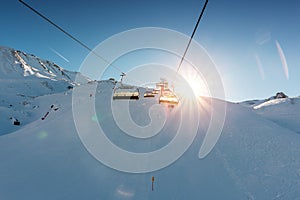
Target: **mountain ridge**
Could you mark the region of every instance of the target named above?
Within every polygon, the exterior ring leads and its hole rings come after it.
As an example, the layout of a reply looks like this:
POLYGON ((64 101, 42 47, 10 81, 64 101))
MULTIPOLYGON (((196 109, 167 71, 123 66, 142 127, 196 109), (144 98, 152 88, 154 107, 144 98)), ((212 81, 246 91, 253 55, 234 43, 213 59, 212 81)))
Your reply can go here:
POLYGON ((19 128, 39 118, 48 110, 50 105, 58 101, 53 98, 55 94, 66 93, 72 90, 72 88, 92 81, 78 72, 71 72, 60 67, 53 62, 39 58, 34 55, 25 53, 11 48, 2 46, 0 49, 0 109, 1 113, 0 122, 2 125, 0 128, 0 135, 6 134, 19 128), (45 107, 46 105, 42 106, 40 101, 37 99, 44 96, 48 97, 44 101, 48 102, 49 106, 45 107), (18 120, 20 122, 20 126, 13 126, 14 120, 18 120))

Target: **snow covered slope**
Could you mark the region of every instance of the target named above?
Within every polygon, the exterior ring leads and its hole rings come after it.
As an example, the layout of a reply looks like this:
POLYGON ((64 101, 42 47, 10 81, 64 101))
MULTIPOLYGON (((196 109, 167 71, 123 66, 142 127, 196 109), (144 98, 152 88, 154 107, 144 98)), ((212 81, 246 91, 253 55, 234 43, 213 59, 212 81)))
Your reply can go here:
POLYGON ((48 110, 51 104, 55 103, 55 98, 52 99, 51 94, 63 93, 71 89, 75 86, 80 84, 87 83, 89 79, 76 72, 71 72, 63 69, 52 62, 41 59, 33 55, 31 55, 5 47, 0 47, 0 110, 1 114, 0 119, 0 135, 2 135, 18 129, 21 127, 12 125, 10 118, 14 118, 20 121, 22 126, 39 118, 40 118, 43 113, 48 110), (39 98, 46 95, 48 104, 46 107, 41 107, 39 98), (78 75, 80 82, 75 82, 75 76, 78 75))
POLYGON ((264 100, 252 100, 239 103, 241 105, 251 108, 258 114, 263 117, 272 121, 283 127, 291 130, 295 132, 300 133, 300 97, 289 97, 283 93, 279 91, 276 95, 264 100))
MULTIPOLYGON (((60 106, 59 110, 50 113, 46 120, 36 120, 17 131, 0 137, 0 194, 3 199, 73 199, 187 199, 297 199, 300 195, 300 135, 269 120, 257 114, 251 109, 237 104, 227 103, 227 113, 224 130, 219 141, 211 153, 202 160, 198 159, 198 154, 207 126, 206 122, 210 117, 210 99, 204 99, 205 105, 198 111, 202 113, 199 131, 192 145, 182 157, 170 166, 155 172, 138 174, 122 173, 105 166, 91 156, 86 150, 78 137, 73 119, 71 103, 72 99, 72 93, 53 94, 60 106), (151 176, 155 176, 155 190, 151 191, 151 176)), ((123 148, 127 148, 132 151, 141 151, 143 147, 147 150, 159 147, 170 139, 176 120, 176 110, 171 110, 167 107, 160 107, 167 113, 166 130, 164 134, 155 136, 151 142, 137 141, 123 134, 113 122, 107 104, 112 94, 112 81, 102 81, 98 84, 96 96, 96 104, 98 108, 97 118, 106 130, 109 138, 123 148)), ((136 120, 145 121, 149 120, 146 110, 148 104, 152 105, 156 103, 155 99, 144 99, 130 103, 131 111, 136 120)), ((87 95, 74 102, 80 105, 84 102, 88 102, 93 99, 87 95)), ((84 91, 94 86, 95 82, 81 87, 84 91)), ((39 99, 40 104, 48 97, 44 96, 39 99)), ((91 119, 81 119, 91 121, 96 120, 91 115, 91 119)), ((217 100, 212 100, 218 103, 225 103, 217 100)))
MULTIPOLYGON (((83 117, 79 120, 89 128, 90 123, 99 122, 110 140, 121 148, 134 152, 146 152, 161 148, 173 138, 178 125, 180 106, 173 108, 157 104, 157 97, 132 101, 129 105, 132 119, 141 126, 147 125, 150 121, 148 109, 152 106, 157 106, 157 117, 165 116, 166 120, 162 132, 147 140, 138 139, 124 134, 113 120, 110 103, 111 104, 113 81, 90 82, 76 87, 82 93, 74 100, 72 96, 74 91, 64 87, 77 84, 58 72, 55 76, 41 67, 35 65, 32 56, 30 60, 23 59, 27 66, 22 69, 20 60, 14 56, 14 51, 2 49, 1 65, 2 83, 7 89, 1 88, 0 123, 2 132, 11 133, 0 136, 0 199, 10 200, 27 199, 60 199, 64 200, 99 199, 134 199, 138 200, 149 199, 238 199, 300 199, 300 136, 297 122, 300 106, 299 98, 291 98, 275 99, 256 106, 257 109, 214 99, 202 98, 199 110, 200 116, 200 126, 194 141, 188 150, 175 162, 169 166, 155 172, 136 174, 119 172, 104 165, 93 157, 86 149, 82 143, 76 129, 73 115, 72 106, 81 106, 95 101, 96 116, 83 117), (222 134, 218 142, 209 155, 202 160, 197 157, 211 117, 211 111, 218 108, 211 105, 226 104, 227 108, 225 124, 222 134), (21 127, 15 128, 8 120, 9 115, 21 119, 21 127), (41 84, 41 80, 46 81, 50 84, 60 83, 54 86, 52 91, 41 84), (155 176, 154 191, 151 190, 151 177, 155 176), (96 87, 95 93, 91 96, 87 91, 92 91, 96 87), (9 65, 10 61, 17 61, 17 64, 9 65), (40 118, 49 112, 45 120, 40 118), (17 86, 23 87, 21 91, 17 86)), ((107 151, 106 155, 114 156, 111 152, 107 151)), ((114 101, 116 106, 122 102, 114 101)), ((46 67, 55 74, 54 70, 46 67)))
POLYGON ((300 99, 299 97, 296 97, 292 98, 283 98, 270 100, 254 107, 256 113, 257 113, 265 118, 270 120, 276 123, 281 126, 296 132, 300 134, 300 99))

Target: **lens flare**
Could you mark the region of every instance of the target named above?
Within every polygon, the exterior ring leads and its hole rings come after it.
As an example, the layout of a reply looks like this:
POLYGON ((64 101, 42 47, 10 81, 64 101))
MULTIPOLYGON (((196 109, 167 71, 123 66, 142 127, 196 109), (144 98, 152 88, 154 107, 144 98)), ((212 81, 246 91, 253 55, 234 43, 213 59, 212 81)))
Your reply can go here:
POLYGON ((40 131, 39 133, 38 131, 37 138, 41 140, 48 138, 46 137, 48 137, 48 133, 45 131, 40 131))
MULTIPOLYGON (((209 96, 209 94, 207 86, 203 78, 202 78, 200 73, 190 65, 189 64, 185 64, 185 66, 183 66, 180 72, 180 74, 185 80, 188 84, 188 88, 189 87, 192 89, 194 97, 205 96, 209 96)), ((180 92, 184 92, 184 95, 186 97, 190 96, 188 93, 187 95, 185 91, 189 91, 187 90, 183 90, 180 92)))
POLYGON ((286 78, 289 79, 289 71, 288 66, 284 52, 281 46, 277 40, 275 41, 278 53, 280 57, 280 59, 282 63, 282 65, 285 75, 286 78))

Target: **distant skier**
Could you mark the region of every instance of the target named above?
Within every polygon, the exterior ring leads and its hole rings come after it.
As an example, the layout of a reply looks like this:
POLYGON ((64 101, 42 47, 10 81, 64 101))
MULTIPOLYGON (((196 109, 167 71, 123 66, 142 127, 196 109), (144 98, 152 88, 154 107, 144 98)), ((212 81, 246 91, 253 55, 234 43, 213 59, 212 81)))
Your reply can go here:
POLYGON ((48 116, 49 112, 48 110, 47 112, 41 119, 43 120, 48 116))
POLYGON ((60 108, 58 107, 54 107, 54 105, 52 103, 51 108, 52 110, 56 111, 60 108))
POLYGON ((56 111, 60 108, 59 107, 52 104, 50 107, 50 108, 46 113, 41 119, 43 120, 47 119, 46 118, 52 110, 55 111, 56 111))
POLYGON ((13 117, 10 117, 11 120, 13 125, 15 125, 19 126, 20 125, 20 121, 17 119, 13 117))

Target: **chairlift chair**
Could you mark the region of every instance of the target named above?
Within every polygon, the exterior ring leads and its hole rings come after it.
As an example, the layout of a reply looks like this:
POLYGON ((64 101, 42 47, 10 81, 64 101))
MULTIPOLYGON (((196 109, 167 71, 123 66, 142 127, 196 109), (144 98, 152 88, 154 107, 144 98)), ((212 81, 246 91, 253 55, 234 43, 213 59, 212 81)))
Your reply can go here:
POLYGON ((124 85, 122 84, 120 84, 120 86, 115 87, 113 96, 113 100, 139 100, 139 89, 137 87, 124 85))
POLYGON ((151 98, 155 97, 155 94, 153 92, 154 90, 153 89, 149 90, 150 89, 146 90, 144 94, 144 98, 151 98))
POLYGON ((161 82, 160 82, 156 84, 156 88, 159 92, 160 90, 159 104, 165 104, 173 106, 173 107, 179 103, 179 101, 177 97, 171 89, 169 88, 168 83, 165 79, 161 79, 161 82))
POLYGON ((159 98, 159 104, 166 104, 176 105, 180 102, 179 101, 177 97, 173 92, 169 90, 164 90, 166 91, 162 92, 159 98))
POLYGON ((114 92, 113 96, 113 100, 139 100, 139 89, 136 87, 128 85, 123 85, 123 79, 126 74, 122 72, 120 76, 121 76, 121 78, 120 82, 116 83, 115 87, 113 92, 114 92))
POLYGON ((156 95, 151 92, 148 92, 144 93, 144 98, 151 98, 156 97, 154 96, 156 95))
POLYGON ((159 94, 160 90, 159 89, 154 89, 152 92, 152 94, 156 95, 154 94, 159 94))

